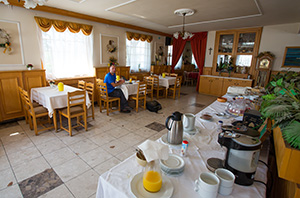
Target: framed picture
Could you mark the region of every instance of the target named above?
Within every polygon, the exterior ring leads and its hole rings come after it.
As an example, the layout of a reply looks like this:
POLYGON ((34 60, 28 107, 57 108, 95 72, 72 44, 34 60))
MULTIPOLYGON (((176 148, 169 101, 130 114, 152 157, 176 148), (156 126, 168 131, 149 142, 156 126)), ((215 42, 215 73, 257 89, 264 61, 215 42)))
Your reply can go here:
POLYGON ((300 68, 300 46, 296 47, 286 47, 284 56, 283 61, 282 67, 293 67, 300 68))
POLYGON ((24 66, 24 56, 22 42, 19 22, 10 21, 4 20, 0 20, 0 66, 9 66, 13 65, 18 66, 24 66))
POLYGON ((106 66, 109 62, 109 58, 113 56, 115 58, 119 61, 119 38, 118 36, 110 35, 100 34, 100 64, 105 64, 106 66))
POLYGON ((165 48, 164 44, 159 42, 155 42, 154 45, 154 59, 156 62, 156 58, 159 58, 159 63, 164 63, 165 49, 165 48), (156 57, 157 56, 159 57, 156 57))

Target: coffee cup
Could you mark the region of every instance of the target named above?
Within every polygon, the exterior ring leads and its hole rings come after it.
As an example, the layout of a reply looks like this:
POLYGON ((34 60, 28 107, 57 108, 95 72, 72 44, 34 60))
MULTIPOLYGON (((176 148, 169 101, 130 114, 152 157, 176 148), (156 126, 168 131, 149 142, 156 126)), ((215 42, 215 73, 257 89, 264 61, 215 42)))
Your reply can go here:
POLYGON ((183 122, 184 130, 187 131, 191 131, 195 129, 195 118, 196 118, 194 114, 188 113, 187 113, 183 115, 183 122))
POLYGON ((215 174, 208 172, 203 172, 205 173, 201 173, 199 177, 195 182, 195 191, 199 193, 201 197, 210 198, 216 198, 218 193, 219 184, 220 182, 218 178, 215 174))
POLYGON ((230 171, 226 169, 222 168, 217 168, 215 172, 216 176, 219 178, 220 184, 218 192, 223 195, 230 195, 233 189, 234 179, 235 181, 235 175, 230 171))

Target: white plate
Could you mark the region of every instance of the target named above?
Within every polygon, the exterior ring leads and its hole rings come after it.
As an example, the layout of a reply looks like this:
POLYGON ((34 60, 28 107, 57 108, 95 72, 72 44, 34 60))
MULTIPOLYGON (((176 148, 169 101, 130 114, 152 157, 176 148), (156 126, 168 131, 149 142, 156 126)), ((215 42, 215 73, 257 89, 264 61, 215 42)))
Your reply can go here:
POLYGON ((195 126, 194 130, 189 130, 191 131, 185 130, 184 131, 184 132, 190 135, 194 135, 199 132, 200 129, 196 126, 195 126))
POLYGON ((160 160, 161 167, 162 165, 166 170, 171 171, 181 170, 185 165, 184 159, 179 156, 174 154, 169 154, 169 156, 167 160, 160 160))
POLYGON ((168 178, 163 175, 162 176, 162 186, 159 192, 153 193, 146 191, 143 185, 143 172, 141 172, 134 176, 130 183, 131 190, 134 195, 138 198, 169 198, 172 196, 174 189, 174 188, 171 182, 168 178))
MULTIPOLYGON (((173 144, 170 144, 167 140, 167 133, 163 135, 163 137, 162 135, 160 139, 162 143, 167 145, 174 149, 181 149, 182 144, 181 143, 177 145, 173 144)), ((183 140, 189 140, 187 138, 183 136, 183 140)))

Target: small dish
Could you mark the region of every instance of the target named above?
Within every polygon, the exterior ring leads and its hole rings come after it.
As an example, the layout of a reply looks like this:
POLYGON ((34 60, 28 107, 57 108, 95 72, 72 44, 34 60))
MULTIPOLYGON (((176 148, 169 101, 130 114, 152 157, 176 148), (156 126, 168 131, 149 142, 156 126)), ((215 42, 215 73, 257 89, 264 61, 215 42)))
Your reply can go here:
POLYGON ((136 160, 138 163, 140 165, 144 167, 146 166, 147 162, 143 154, 144 153, 137 152, 136 155, 136 160))
POLYGON ((212 120, 213 117, 209 114, 207 113, 205 113, 201 115, 200 118, 204 120, 208 121, 212 120))
POLYGON ((222 102, 223 103, 227 102, 227 98, 223 97, 218 97, 217 100, 218 102, 222 102))
POLYGON ((137 197, 142 198, 169 198, 172 196, 174 189, 174 188, 171 182, 168 178, 163 175, 162 176, 162 185, 161 190, 155 193, 151 193, 146 190, 145 189, 143 185, 143 172, 141 172, 134 176, 130 183, 131 192, 137 197))
POLYGON ((169 154, 169 158, 166 160, 160 160, 160 164, 163 170, 164 169, 166 171, 179 171, 183 170, 183 169, 185 165, 185 163, 182 157, 179 156, 174 154, 169 154))

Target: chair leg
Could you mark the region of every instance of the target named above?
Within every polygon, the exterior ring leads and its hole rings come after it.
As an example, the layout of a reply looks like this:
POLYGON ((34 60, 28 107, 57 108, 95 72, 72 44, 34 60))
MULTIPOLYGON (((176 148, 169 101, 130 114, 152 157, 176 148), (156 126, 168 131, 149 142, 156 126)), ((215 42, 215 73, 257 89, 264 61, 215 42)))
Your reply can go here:
POLYGON ((33 121, 32 119, 33 122, 35 134, 37 136, 38 135, 37 126, 37 121, 35 116, 33 116, 33 121))
POLYGON ((109 102, 106 101, 106 106, 107 112, 107 116, 109 116, 109 102))
POLYGON ((165 98, 169 97, 168 96, 168 89, 166 87, 165 94, 165 98))
POLYGON ((100 99, 99 101, 100 111, 102 114, 102 100, 100 99))
POLYGON ((144 99, 144 108, 146 111, 146 96, 144 99))
POLYGON ((153 99, 153 90, 151 93, 151 102, 153 99))
POLYGON ((173 96, 174 101, 175 100, 176 88, 174 86, 173 96))
POLYGON ((136 102, 136 112, 138 112, 139 99, 137 97, 136 102))
POLYGON ((53 122, 56 133, 57 131, 57 120, 56 115, 56 111, 54 108, 53 118, 53 122))
MULTIPOLYGON (((69 116, 68 120, 69 130, 69 135, 72 136, 72 131, 71 118, 69 116)), ((78 119, 78 118, 77 117, 77 119, 78 119)))
POLYGON ((159 99, 159 90, 157 88, 157 99, 159 99))
POLYGON ((120 111, 120 100, 118 100, 118 111, 120 111))
POLYGON ((29 115, 28 118, 30 129, 33 130, 33 123, 32 118, 30 114, 27 115, 29 115))
POLYGON ((59 115, 60 125, 60 129, 62 129, 62 119, 61 112, 59 110, 59 115))
POLYGON ((178 100, 180 97, 180 87, 178 90, 178 100))
POLYGON ((92 119, 94 120, 95 119, 94 112, 94 102, 92 105, 92 119))

